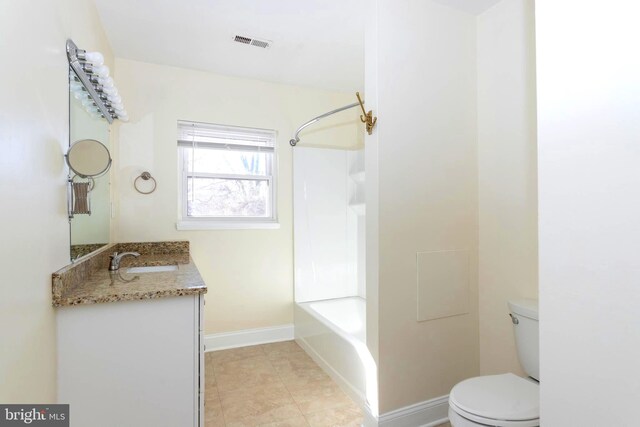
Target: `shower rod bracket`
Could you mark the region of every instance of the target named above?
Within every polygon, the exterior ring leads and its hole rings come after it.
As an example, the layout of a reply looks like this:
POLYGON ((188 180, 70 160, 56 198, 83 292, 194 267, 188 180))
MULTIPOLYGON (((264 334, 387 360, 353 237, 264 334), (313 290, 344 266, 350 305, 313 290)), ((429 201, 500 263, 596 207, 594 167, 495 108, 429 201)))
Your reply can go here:
POLYGON ((368 134, 371 135, 374 127, 377 121, 377 117, 374 117, 372 110, 366 112, 364 107, 364 103, 360 96, 359 92, 356 92, 356 96, 363 113, 360 117, 361 123, 365 123, 365 127, 368 134))
POLYGON ((360 117, 361 121, 366 124, 366 129, 369 135, 371 135, 373 128, 377 121, 377 117, 373 117, 373 111, 365 112, 364 104, 360 96, 359 92, 355 92, 359 101, 328 112, 314 118, 301 125, 296 131, 293 137, 289 142, 292 147, 297 145, 296 144, 300 141, 299 134, 305 128, 317 122, 321 119, 345 110, 359 106, 362 108, 363 113, 360 117))

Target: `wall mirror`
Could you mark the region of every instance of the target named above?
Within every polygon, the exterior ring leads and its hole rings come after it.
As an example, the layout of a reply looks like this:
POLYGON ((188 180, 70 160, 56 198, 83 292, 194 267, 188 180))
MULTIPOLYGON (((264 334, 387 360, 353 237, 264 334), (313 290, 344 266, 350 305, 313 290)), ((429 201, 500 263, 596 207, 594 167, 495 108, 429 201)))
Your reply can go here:
POLYGON ((66 157, 67 163, 72 172, 83 178, 90 177, 99 177, 109 170, 112 160, 108 149, 102 142, 92 139, 83 139, 72 143, 67 153, 66 157))
POLYGON ((69 206, 70 228, 70 255, 73 260, 92 252, 110 242, 110 183, 108 171, 111 165, 109 124, 105 118, 86 108, 86 98, 82 96, 82 90, 75 79, 73 71, 70 67, 69 116, 69 150, 66 156, 66 160, 69 167, 69 206))

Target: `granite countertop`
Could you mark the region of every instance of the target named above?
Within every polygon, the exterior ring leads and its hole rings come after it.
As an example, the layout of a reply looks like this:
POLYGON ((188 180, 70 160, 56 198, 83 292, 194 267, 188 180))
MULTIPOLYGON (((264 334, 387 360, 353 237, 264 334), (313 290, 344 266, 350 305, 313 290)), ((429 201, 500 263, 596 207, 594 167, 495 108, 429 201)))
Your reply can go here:
POLYGON ((57 307, 131 300, 141 300, 174 296, 192 295, 207 292, 207 288, 188 252, 188 242, 157 242, 159 243, 121 244, 110 245, 75 264, 70 265, 53 274, 53 305, 57 307), (116 272, 109 272, 108 267, 109 255, 115 251, 121 252, 130 251, 137 251, 141 253, 140 258, 126 257, 122 259, 120 270, 116 272), (158 266, 160 265, 177 265, 177 270, 164 272, 126 273, 128 268, 134 266, 158 266), (176 243, 186 243, 186 252, 182 246, 176 250, 176 243))

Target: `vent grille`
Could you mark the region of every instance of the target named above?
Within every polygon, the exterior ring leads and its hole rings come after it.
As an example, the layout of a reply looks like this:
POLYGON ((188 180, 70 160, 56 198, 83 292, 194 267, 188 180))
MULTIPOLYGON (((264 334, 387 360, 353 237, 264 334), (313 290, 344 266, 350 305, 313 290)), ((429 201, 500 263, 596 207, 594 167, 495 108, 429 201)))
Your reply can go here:
POLYGON ((263 40, 245 36, 236 35, 234 38, 234 41, 240 43, 258 47, 263 48, 269 48, 271 46, 271 42, 266 40, 263 40))
POLYGON ((250 44, 252 41, 252 39, 250 38, 237 35, 236 35, 234 39, 234 41, 245 44, 250 44))
POLYGON ((251 45, 263 48, 267 48, 269 47, 269 43, 265 41, 254 39, 253 39, 251 43, 251 45))

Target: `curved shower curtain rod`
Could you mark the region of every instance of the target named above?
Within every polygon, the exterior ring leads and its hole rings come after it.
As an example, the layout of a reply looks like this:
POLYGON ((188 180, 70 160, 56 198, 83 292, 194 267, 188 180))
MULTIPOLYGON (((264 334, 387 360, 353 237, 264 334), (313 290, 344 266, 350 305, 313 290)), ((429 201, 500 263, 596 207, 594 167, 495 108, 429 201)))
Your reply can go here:
POLYGON ((350 104, 346 106, 333 110, 318 116, 310 120, 299 127, 296 131, 293 138, 289 141, 291 146, 295 146, 300 141, 299 134, 302 130, 318 121, 323 118, 345 110, 356 107, 361 104, 357 101, 356 103, 350 104))

